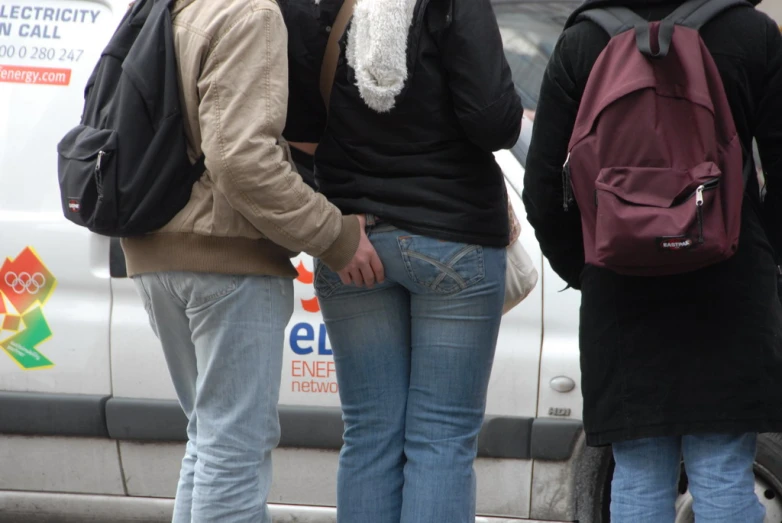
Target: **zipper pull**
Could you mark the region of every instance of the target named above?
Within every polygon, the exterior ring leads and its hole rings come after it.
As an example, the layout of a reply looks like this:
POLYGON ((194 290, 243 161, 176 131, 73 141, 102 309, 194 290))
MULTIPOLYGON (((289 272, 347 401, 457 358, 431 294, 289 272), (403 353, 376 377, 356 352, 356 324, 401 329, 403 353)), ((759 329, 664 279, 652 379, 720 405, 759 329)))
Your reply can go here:
POLYGON ((570 205, 573 199, 572 197, 571 176, 569 163, 570 163, 571 154, 569 151, 562 169, 563 191, 563 208, 565 212, 569 211, 570 205))
POLYGON ((698 243, 703 244, 705 240, 704 239, 703 207, 704 203, 704 195, 705 185, 700 185, 696 190, 696 199, 695 197, 696 205, 698 226, 699 230, 698 243))
POLYGON ((100 172, 101 170, 102 163, 103 159, 106 154, 104 151, 99 151, 96 164, 96 171, 100 172))
POLYGON ((96 163, 95 169, 96 187, 99 201, 103 199, 103 187, 102 166, 103 157, 107 154, 103 151, 99 151, 96 163))

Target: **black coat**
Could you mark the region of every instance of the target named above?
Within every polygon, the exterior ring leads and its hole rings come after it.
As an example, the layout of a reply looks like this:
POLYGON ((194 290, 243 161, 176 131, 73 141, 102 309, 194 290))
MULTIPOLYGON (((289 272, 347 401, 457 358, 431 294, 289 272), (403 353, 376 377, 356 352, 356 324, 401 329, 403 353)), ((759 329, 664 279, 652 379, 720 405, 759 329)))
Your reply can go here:
MULTIPOLYGON (((750 181, 744 203, 739 251, 730 260, 692 273, 668 277, 626 277, 585 264, 579 213, 563 210, 561 171, 580 101, 591 69, 610 38, 591 21, 570 25, 559 40, 544 78, 528 160, 524 196, 529 220, 552 267, 573 287, 582 291, 580 340, 585 429, 589 445, 602 445, 627 439, 708 432, 782 432, 782 307, 776 290, 777 269, 771 240, 782 221, 780 209, 774 202, 782 198, 782 35, 769 17, 749 7, 731 9, 705 26, 701 32, 722 76, 740 137, 749 151, 753 136, 757 139, 767 182, 768 196, 762 205, 757 180, 750 181)), ((599 3, 627 5, 649 20, 659 20, 683 2, 628 1, 599 3)))
POLYGON ((339 0, 322 0, 317 8, 311 0, 285 0, 282 5, 289 33, 290 78, 291 90, 289 117, 284 134, 289 141, 321 142, 315 158, 317 184, 321 192, 345 213, 371 213, 408 231, 441 239, 499 247, 507 246, 509 233, 506 191, 503 176, 492 151, 513 147, 519 136, 523 110, 504 54, 499 29, 489 0, 418 0, 408 40, 408 78, 393 110, 381 114, 369 108, 361 99, 352 69, 344 58, 345 37, 342 41, 342 55, 336 73, 328 122, 318 90, 320 68, 330 26, 343 2, 339 0))

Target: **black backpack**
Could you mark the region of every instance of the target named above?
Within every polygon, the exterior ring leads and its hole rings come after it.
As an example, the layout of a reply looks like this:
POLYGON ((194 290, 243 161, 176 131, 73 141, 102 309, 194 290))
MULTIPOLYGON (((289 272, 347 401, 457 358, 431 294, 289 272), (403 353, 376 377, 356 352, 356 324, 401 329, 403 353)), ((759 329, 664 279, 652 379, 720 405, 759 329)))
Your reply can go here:
POLYGON ((104 51, 86 86, 84 110, 80 124, 67 133, 58 146, 58 170, 63 212, 67 219, 98 234, 117 237, 141 235, 157 230, 169 222, 189 201, 193 185, 205 170, 203 156, 194 166, 189 161, 179 94, 178 74, 170 9, 173 0, 138 0, 128 11, 104 51))

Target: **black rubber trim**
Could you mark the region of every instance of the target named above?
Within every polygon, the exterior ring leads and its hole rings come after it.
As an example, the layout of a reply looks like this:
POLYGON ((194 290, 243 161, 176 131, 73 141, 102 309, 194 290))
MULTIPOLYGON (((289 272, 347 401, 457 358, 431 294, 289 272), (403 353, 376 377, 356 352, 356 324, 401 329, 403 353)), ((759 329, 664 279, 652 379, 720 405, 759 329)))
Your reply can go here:
POLYGON ((281 432, 280 447, 289 448, 309 448, 329 450, 341 449, 342 443, 343 424, 341 408, 320 408, 293 406, 279 406, 279 413, 281 432))
POLYGON ((49 436, 63 436, 109 438, 105 416, 105 407, 108 397, 95 395, 64 395, 37 393, 0 392, 0 433, 5 434, 49 436))
POLYGON ((109 261, 110 267, 110 276, 113 278, 127 278, 127 273, 126 260, 120 243, 120 239, 116 238, 111 238, 110 243, 109 261))
POLYGON ((532 459, 550 461, 566 461, 572 456, 577 440, 583 428, 582 422, 577 420, 546 418, 537 418, 532 425, 530 453, 532 459))
POLYGON ((495 417, 487 416, 478 439, 478 456, 486 458, 530 459, 530 441, 533 419, 517 417, 495 417))
MULTIPOLYGON (((111 398, 107 404, 107 418, 110 437, 116 439, 154 441, 185 441, 187 420, 176 401, 111 398)), ((343 422, 340 408, 319 408, 295 406, 279 406, 281 433, 280 448, 309 448, 329 450, 339 450, 342 445, 343 422)), ((530 459, 530 440, 533 418, 487 417, 478 440, 479 457, 518 459, 530 459)))
MULTIPOLYGON (((114 398, 99 396, 0 392, 0 433, 28 435, 93 437, 145 441, 186 441, 187 420, 177 401, 148 399, 114 398)), ((487 416, 478 439, 478 457, 512 459, 566 460, 570 458, 582 429, 581 421, 538 418, 487 416)), ((336 450, 341 449, 343 427, 341 409, 294 406, 280 406, 281 439, 279 447, 336 450)))
MULTIPOLYGON (((186 441, 187 419, 178 403, 171 400, 148 400, 117 398, 111 398, 106 404, 106 414, 109 436, 114 439, 149 441, 186 441)), ((295 448, 339 449, 342 444, 343 425, 340 408, 317 408, 290 406, 279 406, 279 415, 281 426, 281 436, 280 447, 295 448)))
POLYGON ((187 436, 186 432, 188 421, 178 402, 169 400, 110 398, 106 404, 106 419, 109 437, 115 439, 153 441, 187 441, 187 436))

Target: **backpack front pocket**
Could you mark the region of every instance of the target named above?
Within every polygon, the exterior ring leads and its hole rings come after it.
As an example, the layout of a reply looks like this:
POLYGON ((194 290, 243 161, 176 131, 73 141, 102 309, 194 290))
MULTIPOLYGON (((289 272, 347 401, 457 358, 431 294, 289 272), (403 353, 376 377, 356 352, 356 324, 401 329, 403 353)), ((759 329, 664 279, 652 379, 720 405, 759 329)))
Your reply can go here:
POLYGON ((59 177, 63 210, 66 216, 75 223, 94 229, 101 229, 101 224, 111 225, 116 219, 116 210, 115 199, 117 167, 117 133, 111 130, 99 129, 80 125, 67 134, 58 145, 59 177))
POLYGON ((706 162, 690 170, 679 170, 667 168, 609 168, 601 171, 595 185, 596 222, 595 229, 595 252, 597 265, 632 274, 643 274, 646 267, 655 274, 665 274, 668 266, 672 272, 680 272, 683 266, 696 266, 717 259, 723 254, 726 234, 720 191, 721 172, 715 164, 706 162))

